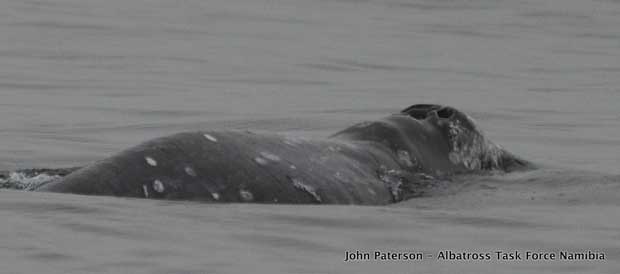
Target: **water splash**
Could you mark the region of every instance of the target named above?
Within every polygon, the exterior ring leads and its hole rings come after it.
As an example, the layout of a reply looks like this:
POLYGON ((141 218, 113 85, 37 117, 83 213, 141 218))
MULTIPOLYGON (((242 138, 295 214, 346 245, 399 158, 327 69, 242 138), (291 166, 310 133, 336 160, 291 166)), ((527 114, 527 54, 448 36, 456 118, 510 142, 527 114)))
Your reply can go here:
POLYGON ((26 190, 30 191, 34 190, 43 185, 63 177, 58 175, 38 174, 35 175, 24 172, 11 172, 5 176, 0 176, 0 188, 16 189, 21 190, 26 190))
POLYGON ((24 190, 34 190, 43 185, 59 179, 79 169, 81 167, 73 167, 69 168, 48 169, 44 168, 22 169, 13 171, 0 171, 0 188, 24 190))

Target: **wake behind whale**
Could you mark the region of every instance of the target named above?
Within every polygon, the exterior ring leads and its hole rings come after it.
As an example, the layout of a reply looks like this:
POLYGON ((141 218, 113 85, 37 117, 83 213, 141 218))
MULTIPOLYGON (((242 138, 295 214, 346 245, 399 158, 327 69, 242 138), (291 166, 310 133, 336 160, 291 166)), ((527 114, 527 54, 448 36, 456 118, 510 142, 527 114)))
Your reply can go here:
MULTIPOLYGON (((486 138, 469 116, 451 107, 418 103, 400 112, 375 121, 365 122, 355 125, 324 139, 308 139, 269 133, 257 133, 245 131, 224 131, 186 132, 154 139, 82 168, 65 170, 28 188, 35 190, 92 195, 106 195, 148 198, 194 200, 216 202, 361 204, 379 205, 397 202, 422 195, 445 180, 453 180, 460 175, 489 171, 509 171, 531 168, 532 164, 517 157, 486 138)), ((48 174, 34 170, 32 174, 48 174)))

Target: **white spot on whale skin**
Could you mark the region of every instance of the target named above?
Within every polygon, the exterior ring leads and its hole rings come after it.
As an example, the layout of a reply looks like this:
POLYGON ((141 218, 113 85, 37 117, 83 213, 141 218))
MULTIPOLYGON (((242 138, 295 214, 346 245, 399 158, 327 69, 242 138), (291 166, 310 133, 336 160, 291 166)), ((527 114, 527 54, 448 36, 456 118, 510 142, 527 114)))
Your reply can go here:
POLYGON ((152 158, 147 156, 147 157, 144 158, 147 163, 148 164, 152 166, 157 166, 157 162, 156 160, 152 158))
POLYGON ((367 189, 368 191, 368 193, 374 196, 376 195, 376 193, 373 189, 369 188, 367 189))
POLYGON ((403 184, 401 170, 389 169, 382 165, 378 171, 379 179, 384 182, 390 191, 394 200, 397 201, 401 201, 402 199, 401 195, 402 191, 401 187, 403 184))
POLYGON ((450 152, 448 156, 450 161, 455 164, 461 163, 460 162, 460 157, 457 153, 451 152, 450 152))
POLYGON ((145 198, 149 198, 149 196, 148 187, 145 185, 141 186, 143 187, 143 192, 145 196, 145 198))
POLYGON ((369 126, 373 124, 373 122, 369 121, 365 121, 358 123, 352 126, 353 127, 360 128, 364 128, 369 126))
POLYGON ((268 162, 266 159, 259 157, 255 157, 255 162, 261 165, 265 165, 269 163, 268 162))
POLYGON ((291 146, 295 146, 303 144, 306 140, 304 138, 297 136, 286 136, 284 141, 283 142, 288 145, 291 146))
POLYGON ((220 199, 220 195, 217 193, 213 193, 211 194, 213 198, 213 199, 218 200, 220 199))
POLYGON ((163 193, 165 190, 164 184, 159 180, 155 180, 153 183, 153 188, 156 192, 161 193, 163 193))
POLYGON ((206 132, 203 136, 210 141, 215 142, 217 142, 217 139, 213 136, 209 134, 206 134, 206 132))
POLYGON ((473 158, 475 159, 470 159, 469 161, 465 161, 462 163, 466 166, 465 167, 471 170, 475 170, 480 169, 481 163, 480 165, 480 161, 481 160, 473 158))
POLYGON ((315 200, 316 201, 320 203, 322 201, 321 197, 317 194, 315 188, 304 183, 300 180, 296 178, 291 178, 292 183, 293 181, 293 186, 296 188, 306 192, 312 196, 315 200))
POLYGON ((198 176, 197 175, 195 171, 192 167, 186 166, 184 169, 187 175, 194 177, 198 176))
POLYGON ((342 147, 338 145, 333 145, 335 146, 329 145, 331 146, 328 146, 327 150, 330 152, 335 153, 340 152, 342 151, 342 147))
POLYGON ((245 202, 249 202, 253 201, 254 198, 252 193, 249 191, 243 189, 239 191, 239 192, 241 199, 245 202))
POLYGON ((414 165, 411 159, 410 155, 407 151, 403 150, 398 150, 397 153, 398 160, 403 164, 407 166, 408 167, 413 167, 414 165))
POLYGON ((334 176, 336 178, 340 180, 344 180, 346 179, 344 175, 340 172, 339 171, 335 173, 334 176))
POLYGON ((290 169, 296 170, 297 169, 295 165, 290 165, 290 169))
POLYGON ((260 155, 264 158, 273 161, 277 162, 281 160, 280 157, 274 154, 267 152, 260 152, 260 155))

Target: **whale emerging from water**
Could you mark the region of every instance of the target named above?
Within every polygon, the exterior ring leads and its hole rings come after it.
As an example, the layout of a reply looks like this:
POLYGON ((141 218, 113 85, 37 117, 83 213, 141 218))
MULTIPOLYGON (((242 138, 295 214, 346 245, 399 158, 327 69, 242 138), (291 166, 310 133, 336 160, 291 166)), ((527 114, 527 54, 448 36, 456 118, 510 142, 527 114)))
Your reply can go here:
POLYGON ((292 203, 355 204, 378 205, 393 203, 424 194, 429 188, 441 181, 462 174, 490 170, 509 171, 533 167, 530 163, 519 158, 487 139, 476 126, 469 116, 451 107, 427 104, 417 104, 379 120, 357 124, 324 139, 307 139, 282 135, 257 133, 242 131, 213 131, 181 133, 151 140, 73 172, 64 177, 41 186, 36 190, 91 195, 107 195, 149 198, 195 200, 218 202, 292 203))

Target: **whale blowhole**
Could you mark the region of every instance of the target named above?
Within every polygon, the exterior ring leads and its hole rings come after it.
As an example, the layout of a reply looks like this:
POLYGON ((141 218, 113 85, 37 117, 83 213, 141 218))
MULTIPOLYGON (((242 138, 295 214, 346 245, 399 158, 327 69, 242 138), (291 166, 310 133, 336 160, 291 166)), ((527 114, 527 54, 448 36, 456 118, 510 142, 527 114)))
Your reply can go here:
POLYGON ((454 110, 452 108, 448 107, 444 107, 437 111, 437 114, 439 118, 447 119, 451 118, 454 114, 454 110))

